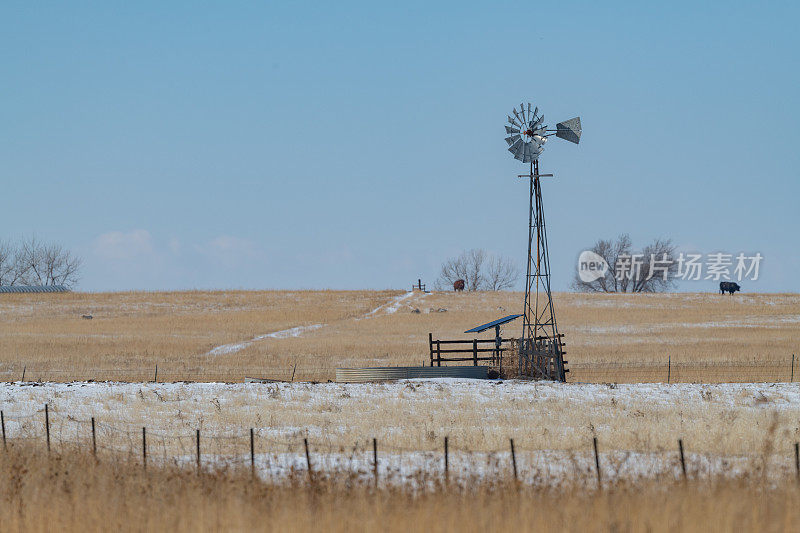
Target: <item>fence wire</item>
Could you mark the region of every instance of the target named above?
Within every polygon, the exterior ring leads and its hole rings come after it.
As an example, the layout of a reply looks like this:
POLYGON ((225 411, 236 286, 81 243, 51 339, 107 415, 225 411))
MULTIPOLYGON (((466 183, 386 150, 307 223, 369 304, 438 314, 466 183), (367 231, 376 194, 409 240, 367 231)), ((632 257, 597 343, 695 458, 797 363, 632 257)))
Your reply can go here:
MULTIPOLYGON (((237 455, 249 451, 251 443, 262 452, 275 453, 296 453, 304 450, 306 446, 315 453, 334 454, 350 453, 355 454, 368 454, 373 452, 373 440, 367 440, 348 444, 322 439, 312 439, 306 434, 296 432, 283 438, 273 435, 281 428, 267 427, 255 427, 223 432, 210 433, 201 429, 190 432, 173 432, 149 429, 145 426, 122 426, 104 421, 78 418, 48 409, 47 418, 44 408, 28 413, 2 413, 4 443, 37 441, 45 445, 49 434, 50 444, 71 444, 117 451, 134 451, 142 446, 144 432, 148 449, 166 451, 167 446, 190 453, 195 453, 198 439, 205 450, 216 450, 223 454, 235 449, 237 455)), ((428 443, 417 447, 397 445, 391 442, 377 442, 381 451, 403 454, 437 454, 445 450, 470 455, 492 456, 510 453, 510 444, 502 447, 476 450, 466 447, 451 439, 447 442, 428 443)), ((523 439, 514 445, 517 452, 580 453, 574 450, 543 449, 539 447, 528 447, 523 439)), ((661 446, 651 449, 613 450, 622 453, 669 453, 661 446)), ((759 452, 726 455, 728 457, 751 457, 759 452)))
MULTIPOLYGON (((743 361, 676 361, 671 358, 661 361, 631 362, 605 362, 575 361, 568 364, 567 382, 606 383, 630 383, 649 382, 684 383, 793 382, 800 371, 800 362, 791 354, 784 358, 778 359, 743 361)), ((215 382, 237 383, 249 378, 280 382, 301 381, 324 382, 335 379, 335 368, 316 366, 242 368, 234 367, 211 370, 205 369, 160 367, 151 369, 135 368, 98 368, 78 369, 40 368, 20 366, 8 366, 0 369, 0 381, 20 382, 47 382, 93 381, 104 382, 215 382)), ((507 357, 502 360, 503 369, 513 374, 515 366, 512 358, 507 357)))

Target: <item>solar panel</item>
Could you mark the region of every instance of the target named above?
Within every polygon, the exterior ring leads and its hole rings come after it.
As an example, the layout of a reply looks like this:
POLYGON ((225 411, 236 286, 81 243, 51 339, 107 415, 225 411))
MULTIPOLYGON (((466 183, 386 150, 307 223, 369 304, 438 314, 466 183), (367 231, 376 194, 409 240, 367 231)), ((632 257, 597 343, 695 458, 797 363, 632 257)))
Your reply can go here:
POLYGON ((464 332, 466 333, 479 333, 495 327, 512 321, 523 315, 520 314, 516 314, 514 315, 510 315, 496 320, 473 328, 464 332))

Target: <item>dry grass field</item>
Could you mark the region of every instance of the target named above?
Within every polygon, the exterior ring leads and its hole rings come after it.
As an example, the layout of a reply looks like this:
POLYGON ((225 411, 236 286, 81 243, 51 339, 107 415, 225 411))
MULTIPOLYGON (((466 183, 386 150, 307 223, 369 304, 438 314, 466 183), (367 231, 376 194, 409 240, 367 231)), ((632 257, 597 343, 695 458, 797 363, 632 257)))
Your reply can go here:
MULTIPOLYGON (((333 380, 335 367, 421 365, 428 360, 427 333, 443 339, 469 338, 462 332, 470 327, 521 310, 521 293, 406 293, 398 291, 215 291, 164 293, 154 292, 115 293, 11 294, 0 295, 0 379, 20 380, 24 368, 27 380, 153 380, 156 364, 160 380, 241 381, 246 375, 290 380, 296 364, 295 380, 333 380)), ((606 382, 667 381, 667 357, 671 357, 670 381, 707 382, 790 381, 792 354, 800 351, 800 294, 654 294, 622 295, 555 293, 555 304, 561 331, 565 332, 571 381, 606 382)), ((522 325, 516 321, 504 329, 505 336, 517 336, 522 325)))
POLYGON ((71 453, 52 455, 29 449, 0 454, 0 496, 0 523, 6 532, 66 531, 328 531, 335 532, 368 531, 482 532, 487 531, 704 531, 797 531, 800 526, 800 489, 794 479, 771 485, 760 479, 721 480, 709 482, 649 482, 635 485, 611 485, 600 491, 566 487, 556 490, 519 487, 511 482, 475 483, 468 488, 441 485, 437 490, 422 493, 405 489, 373 488, 368 484, 322 481, 308 484, 301 478, 288 485, 277 486, 251 480, 248 471, 222 469, 197 475, 190 470, 171 467, 151 467, 145 472, 135 460, 95 461, 89 454, 71 453))
MULTIPOLYGON (((557 316, 566 338, 571 384, 447 380, 365 384, 326 383, 340 366, 419 365, 428 360, 428 332, 441 339, 465 338, 464 329, 520 310, 521 293, 407 293, 399 291, 213 292, 1 295, 0 304, 0 379, 27 382, 0 384, 0 401, 9 450, 0 454, 0 523, 3 531, 86 530, 443 531, 529 530, 618 531, 782 531, 800 528, 793 445, 800 440, 800 391, 794 383, 723 383, 792 381, 792 355, 800 344, 800 294, 555 295, 557 316), (598 437, 604 488, 598 491, 591 438, 598 437), (371 438, 379 442, 379 487, 372 486, 371 438), (520 483, 511 478, 509 438, 515 439, 520 483), (292 380, 296 383, 242 384, 245 375, 292 380), (309 441, 315 477, 309 484, 302 439, 309 441), (442 443, 449 438, 449 483, 442 476, 442 443), (685 444, 688 481, 683 481, 676 440, 685 444), (44 404, 48 405, 52 451, 45 452, 44 404), (202 461, 195 472, 196 430, 201 431, 202 461), (92 457, 91 418, 97 423, 97 457, 92 457), (118 380, 132 383, 68 383, 75 380, 118 380), (254 436, 253 475, 250 470, 250 427, 254 436), (148 451, 148 469, 143 468, 142 449, 148 451), (158 380, 178 383, 151 383, 158 364, 158 380)), ((522 324, 512 323, 503 334, 516 337, 522 324)))

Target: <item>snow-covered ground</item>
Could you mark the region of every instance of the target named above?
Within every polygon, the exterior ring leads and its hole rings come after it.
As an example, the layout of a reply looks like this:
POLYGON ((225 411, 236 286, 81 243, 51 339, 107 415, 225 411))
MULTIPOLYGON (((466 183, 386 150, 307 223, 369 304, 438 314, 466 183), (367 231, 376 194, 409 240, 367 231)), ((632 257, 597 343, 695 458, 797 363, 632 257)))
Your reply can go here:
POLYGON ((577 480, 590 486, 596 482, 591 437, 598 437, 604 479, 631 479, 680 475, 676 439, 683 439, 690 475, 788 474, 794 467, 794 442, 800 439, 800 384, 642 384, 618 385, 480 381, 446 379, 364 384, 79 383, 0 384, 0 402, 8 438, 44 440, 44 404, 48 405, 54 447, 73 442, 88 447, 92 416, 96 421, 98 443, 100 447, 127 452, 140 449, 142 426, 148 429, 148 449, 155 460, 193 463, 195 429, 200 429, 204 462, 249 464, 249 430, 253 427, 260 475, 283 478, 305 468, 304 437, 311 446, 312 467, 320 472, 372 474, 372 437, 378 440, 380 477, 406 483, 440 479, 443 466, 443 438, 449 437, 451 479, 511 474, 509 438, 515 439, 519 474, 525 482, 551 485, 577 480))
POLYGON ((227 344, 216 347, 209 351, 207 355, 223 355, 235 353, 258 341, 270 338, 281 339, 293 337, 298 337, 308 331, 312 331, 324 327, 326 324, 314 324, 306 326, 298 326, 262 335, 257 336, 249 340, 236 343, 227 344))
MULTIPOLYGON (((374 309, 358 319, 358 320, 375 316, 382 313, 389 314, 394 314, 403 304, 405 302, 412 298, 416 294, 412 291, 394 297, 388 302, 374 309)), ((424 293, 419 293, 422 299, 425 295, 424 293)))

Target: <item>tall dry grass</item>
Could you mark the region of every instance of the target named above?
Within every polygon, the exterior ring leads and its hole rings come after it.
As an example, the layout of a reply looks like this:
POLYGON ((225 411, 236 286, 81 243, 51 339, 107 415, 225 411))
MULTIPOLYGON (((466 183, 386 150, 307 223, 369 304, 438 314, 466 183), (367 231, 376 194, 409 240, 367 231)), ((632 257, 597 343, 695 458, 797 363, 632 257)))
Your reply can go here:
POLYGON ((151 464, 146 471, 137 462, 123 458, 99 461, 80 453, 48 454, 40 450, 16 449, 0 454, 0 523, 5 532, 60 531, 349 531, 668 531, 797 531, 800 526, 800 489, 793 478, 770 484, 760 479, 712 480, 701 482, 645 482, 634 485, 607 485, 602 491, 565 487, 558 490, 538 489, 515 485, 512 481, 476 482, 467 487, 442 484, 429 491, 417 491, 406 488, 375 488, 370 484, 343 479, 307 481, 301 474, 288 484, 272 485, 252 479, 248 470, 221 469, 197 474, 190 470, 151 464))
MULTIPOLYGON (((400 304, 396 312, 370 312, 404 293, 397 291, 194 291, 171 293, 33 294, 0 296, 0 379, 19 379, 27 366, 26 378, 63 381, 79 379, 116 379, 136 382, 153 378, 156 364, 162 380, 241 381, 245 375, 289 379, 296 364, 295 379, 332 380, 336 366, 420 365, 428 360, 427 333, 443 339, 464 338, 467 328, 521 310, 521 293, 418 293, 400 304), (298 337, 260 339, 231 354, 209 355, 211 348, 298 326, 326 324, 298 337), (80 318, 83 313, 95 316, 91 321, 80 318)), ((620 295, 558 293, 553 297, 561 331, 565 333, 572 381, 667 381, 667 357, 672 363, 671 381, 788 381, 791 377, 791 353, 800 354, 800 295, 794 294, 654 294, 620 295)), ((515 321, 504 328, 504 336, 519 336, 522 325, 515 321)))

